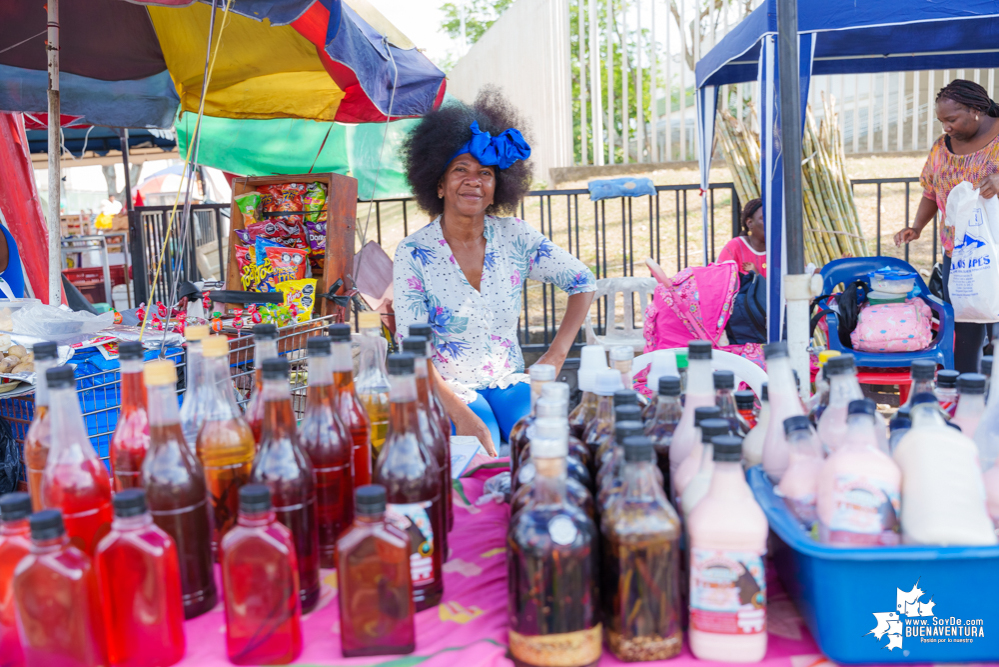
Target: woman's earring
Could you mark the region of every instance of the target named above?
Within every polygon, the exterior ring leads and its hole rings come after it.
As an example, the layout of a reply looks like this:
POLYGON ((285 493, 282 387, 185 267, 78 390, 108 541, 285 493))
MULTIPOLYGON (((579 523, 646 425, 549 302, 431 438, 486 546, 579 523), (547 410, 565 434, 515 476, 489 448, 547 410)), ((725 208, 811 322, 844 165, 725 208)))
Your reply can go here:
POLYGON ((979 121, 979 116, 980 115, 976 114, 976 121, 979 121))

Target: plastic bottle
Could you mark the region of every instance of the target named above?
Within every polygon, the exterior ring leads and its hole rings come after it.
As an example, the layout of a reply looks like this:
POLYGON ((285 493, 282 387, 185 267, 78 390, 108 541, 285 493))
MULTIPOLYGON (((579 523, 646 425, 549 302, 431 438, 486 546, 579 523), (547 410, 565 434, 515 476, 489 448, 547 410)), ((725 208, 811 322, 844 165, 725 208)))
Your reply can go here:
POLYGON ((61 366, 47 370, 46 375, 50 397, 51 444, 41 485, 43 506, 61 510, 63 524, 71 543, 89 555, 93 553, 98 541, 109 531, 112 517, 111 484, 107 471, 94 450, 87 433, 75 388, 74 372, 72 366, 61 366))
MULTIPOLYGON (((618 390, 613 397, 614 405, 614 424, 620 420, 641 421, 642 410, 637 404, 637 393, 632 390, 618 390)), ((611 438, 604 441, 598 449, 595 463, 598 481, 608 461, 616 450, 616 441, 611 438)), ((619 453, 623 456, 623 450, 619 453)))
MULTIPOLYGON (((210 336, 202 341, 204 379, 209 388, 204 406, 205 416, 196 443, 196 450, 204 471, 212 520, 212 549, 217 558, 221 539, 237 522, 239 489, 249 481, 251 467, 256 448, 256 441, 250 427, 237 406, 232 392, 227 338, 220 336, 210 336)), ((258 368, 262 374, 262 361, 258 368)))
POLYGON ((597 483, 598 490, 597 499, 597 505, 601 513, 609 507, 619 494, 623 483, 624 453, 624 442, 629 437, 643 435, 643 427, 640 420, 634 419, 626 420, 622 419, 615 424, 614 449, 615 456, 608 463, 597 483))
MULTIPOLYGON (((427 350, 428 386, 430 390, 433 411, 440 425, 440 429, 449 439, 452 433, 452 424, 441 400, 433 361, 436 357, 435 339, 432 325, 420 323, 410 325, 409 330, 411 336, 422 336, 428 341, 427 350)), ((449 530, 454 521, 449 513, 449 530)))
POLYGON ((41 493, 41 481, 45 468, 51 441, 51 426, 49 414, 50 399, 45 371, 58 365, 58 352, 56 342, 42 341, 35 344, 32 350, 35 356, 35 369, 36 379, 34 411, 32 421, 25 436, 23 450, 26 468, 28 485, 34 511, 43 509, 41 493))
POLYGON ((584 440, 584 433, 588 425, 596 416, 598 397, 596 393, 596 373, 608 368, 607 363, 606 353, 603 347, 599 345, 588 345, 583 347, 580 353, 580 365, 578 373, 578 387, 583 392, 580 402, 569 415, 570 430, 572 435, 580 440, 584 440))
POLYGON ((115 493, 130 488, 141 488, 141 473, 142 463, 149 447, 149 427, 146 406, 146 393, 142 375, 143 371, 144 349, 139 341, 122 341, 118 347, 121 381, 121 406, 116 427, 110 443, 110 461, 115 493))
POLYGON ((663 660, 677 656, 682 650, 680 575, 680 522, 655 475, 654 452, 651 440, 644 435, 625 438, 623 480, 621 491, 603 517, 601 527, 607 549, 602 569, 607 583, 601 593, 604 604, 608 643, 615 656, 624 661, 663 660))
POLYGON ((533 667, 545 667, 551 664, 553 647, 557 647, 559 664, 568 667, 578 667, 595 664, 601 657, 602 631, 594 583, 599 571, 597 533, 593 521, 566 499, 565 457, 567 453, 568 427, 564 420, 544 419, 536 421, 532 450, 537 469, 531 501, 523 511, 513 517, 507 537, 509 639, 510 651, 516 663, 533 667))
MULTIPOLYGON (((563 413, 553 413, 545 415, 552 418, 561 417, 567 417, 569 400, 571 391, 568 384, 563 382, 552 382, 546 384, 542 390, 542 400, 548 399, 554 403, 562 404, 563 413)), ((569 449, 569 459, 575 459, 588 469, 592 463, 589 450, 581 440, 572 435, 570 426, 569 449)), ((529 456, 530 442, 521 453, 521 464, 525 463, 525 454, 529 456)), ((569 473, 573 474, 574 465, 570 462, 569 473)), ((553 404, 548 407, 553 410, 553 404)))
POLYGON ((678 351, 675 355, 676 364, 678 369, 678 373, 681 381, 681 392, 685 395, 686 393, 689 362, 687 351, 678 351))
POLYGON ((30 494, 25 493, 10 493, 0 497, 0 654, 6 667, 22 667, 24 660, 16 625, 13 586, 15 568, 24 556, 28 554, 31 546, 30 539, 29 517, 32 509, 30 494))
POLYGON ((410 543, 408 535, 385 520, 386 500, 385 488, 377 485, 367 485, 357 489, 355 501, 356 513, 352 524, 339 539, 337 571, 341 650, 344 657, 407 654, 415 650, 414 606, 410 573, 410 543))
POLYGON ((821 446, 808 418, 802 415, 785 419, 784 428, 789 447, 789 466, 779 485, 775 489, 775 493, 782 498, 793 514, 810 530, 817 520, 816 501, 819 475, 824 463, 821 446))
POLYGON ((250 477, 252 483, 266 485, 270 490, 272 508, 277 521, 290 530, 295 547, 302 614, 313 610, 319 601, 320 587, 318 528, 316 510, 315 475, 309 458, 300 447, 294 414, 291 403, 288 362, 283 356, 264 360, 262 369, 264 414, 258 450, 253 462, 250 477))
POLYGON ((890 432, 889 441, 889 453, 893 454, 900 440, 911 427, 910 412, 908 406, 902 406, 896 413, 889 423, 890 432))
POLYGON ((972 438, 985 411, 985 394, 986 380, 985 376, 977 373, 967 373, 959 376, 957 382, 957 386, 959 398, 951 423, 956 424, 967 437, 972 438))
POLYGON ((236 665, 288 664, 298 657, 302 648, 301 613, 297 562, 293 537, 290 531, 275 518, 267 485, 249 484, 239 489, 239 512, 237 525, 224 536, 221 546, 221 563, 225 609, 227 656, 236 665))
POLYGON ((643 408, 642 419, 646 423, 654 417, 658 400, 657 390, 659 386, 660 377, 678 377, 675 360, 672 354, 666 350, 657 350, 650 353, 652 358, 646 378, 646 387, 654 396, 649 400, 647 405, 643 408))
POLYGON ((352 524, 354 490, 351 464, 352 458, 352 443, 349 432, 338 415, 337 395, 332 383, 331 340, 325 336, 316 336, 307 339, 309 378, 306 409, 298 429, 300 449, 309 457, 315 476, 316 508, 320 567, 332 569, 336 566, 336 548, 338 537, 352 524))
POLYGON ((581 439, 590 451, 594 467, 598 466, 597 452, 602 444, 613 437, 613 425, 614 421, 613 404, 613 396, 615 391, 623 389, 620 372, 613 369, 606 369, 597 372, 594 391, 598 397, 597 409, 596 414, 587 427, 581 439))
POLYGON ((446 513, 442 495, 440 470, 435 456, 423 439, 419 425, 417 405, 418 397, 414 369, 415 357, 409 353, 389 355, 390 409, 389 431, 382 452, 378 457, 373 475, 375 483, 385 487, 389 513, 410 536, 412 550, 410 558, 414 600, 417 611, 438 605, 443 593, 442 564, 446 556, 443 552, 446 513))
POLYGON ((986 377, 986 387, 985 400, 988 400, 993 360, 993 355, 983 355, 980 364, 980 373, 986 377))
POLYGON ((755 427, 758 415, 755 403, 756 398, 754 393, 750 390, 734 391, 734 396, 738 415, 740 420, 740 435, 745 436, 755 427))
POLYGON ((829 384, 829 392, 828 405, 822 413, 817 426, 818 437, 826 452, 833 452, 843 443, 847 427, 847 411, 849 403, 863 398, 863 393, 856 379, 853 354, 843 354, 829 359, 823 368, 829 384))
POLYGON ((756 424, 746 436, 743 441, 743 463, 746 469, 753 467, 762 463, 764 441, 769 428, 770 420, 770 408, 768 390, 768 383, 762 383, 760 399, 760 409, 756 424))
MULTIPOLYGON (((713 443, 715 438, 730 435, 730 424, 729 420, 714 417, 701 420, 699 425, 702 441, 699 447, 700 456, 697 469, 683 485, 682 491, 678 493, 681 500, 679 506, 683 517, 689 516, 690 511, 702 500, 709 490, 714 467, 713 456, 713 443)), ((682 466, 678 475, 678 480, 688 472, 682 466)), ((741 437, 737 440, 741 445, 741 437)), ((692 457, 697 450, 691 452, 692 457)), ((689 456, 688 461, 694 461, 689 456)))
MULTIPOLYGON (((656 452, 657 466, 663 474, 665 480, 669 481, 669 450, 673 434, 681 418, 683 410, 680 397, 680 381, 678 376, 664 376, 659 378, 658 387, 658 399, 655 404, 656 408, 653 416, 646 424, 645 433, 652 441, 656 452)), ((670 497, 668 487, 665 494, 670 497)))
POLYGON ((185 327, 184 333, 186 342, 185 391, 179 415, 182 429, 185 439, 192 453, 196 455, 196 447, 197 437, 204 419, 204 411, 203 406, 207 400, 206 395, 207 388, 204 379, 202 341, 209 336, 210 330, 208 325, 190 325, 185 327))
POLYGON ((815 391, 808 403, 808 409, 807 414, 810 420, 813 424, 817 424, 820 418, 822 413, 828 404, 830 387, 828 378, 825 369, 827 362, 832 358, 841 354, 841 352, 834 350, 823 350, 818 354, 819 370, 815 384, 815 391))
POLYGON ((670 447, 671 489, 675 497, 679 497, 675 477, 679 467, 699 442, 699 434, 695 432, 694 414, 697 407, 715 406, 715 396, 711 366, 711 344, 707 341, 698 340, 689 342, 687 356, 689 360, 689 365, 683 413, 673 435, 670 447))
POLYGON ((786 343, 782 341, 764 345, 768 377, 768 386, 770 406, 770 420, 764 441, 762 461, 766 474, 775 484, 779 482, 788 464, 789 459, 788 448, 783 429, 783 421, 790 417, 804 414, 800 397, 796 389, 796 383, 790 365, 786 343))
POLYGON ((153 519, 146 506, 145 492, 139 487, 118 492, 113 499, 115 516, 110 533, 99 542, 94 560, 101 595, 105 626, 108 630, 108 656, 111 664, 135 667, 167 667, 181 660, 185 652, 184 616, 177 551, 171 538, 153 523, 153 519))
MULTIPOLYGON (((993 393, 989 390, 985 410, 974 433, 973 438, 978 448, 981 468, 988 473, 999 456, 999 391, 993 393)), ((990 377, 990 384, 996 381, 990 377)), ((999 479, 999 470, 996 474, 999 479)))
POLYGON ((254 383, 251 395, 245 406, 244 416, 252 431, 255 443, 259 444, 264 413, 264 400, 262 394, 263 383, 262 376, 263 361, 278 357, 278 330, 275 324, 263 323, 253 326, 254 346, 254 383))
POLYGON ((735 377, 733 371, 723 370, 717 370, 712 373, 716 396, 716 405, 721 411, 721 418, 730 421, 730 432, 741 436, 744 432, 744 425, 739 414, 734 397, 735 377))
POLYGON ((535 419, 535 408, 537 400, 541 397, 543 387, 550 382, 554 382, 556 378, 556 370, 554 366, 543 364, 536 364, 529 368, 531 397, 531 412, 518 420, 509 433, 511 473, 515 476, 518 467, 521 454, 529 439, 528 434, 528 429, 535 419))
POLYGON ((854 400, 848 406, 847 430, 842 444, 824 462, 819 475, 817 502, 820 542, 852 546, 894 545, 899 543, 898 522, 900 507, 901 472, 895 462, 880 449, 875 432, 875 404, 870 399, 854 400))
POLYGON ((702 428, 704 421, 711 419, 721 419, 721 411, 717 406, 711 405, 695 409, 695 428, 694 432, 697 440, 685 459, 676 470, 673 476, 673 483, 672 488, 677 507, 681 506, 682 497, 687 485, 701 467, 703 456, 703 442, 710 442, 710 436, 728 434, 730 424, 726 420, 726 430, 722 432, 713 432, 706 438, 702 428))
POLYGON ((763 561, 768 533, 768 523, 746 482, 740 462, 742 458, 741 446, 732 438, 719 438, 714 446, 714 471, 708 493, 691 512, 686 521, 690 547, 690 617, 688 635, 691 651, 697 659, 724 662, 757 662, 763 659, 767 648, 766 615, 766 585, 763 561))
POLYGON ((953 546, 974 546, 995 545, 997 541, 993 523, 988 512, 986 494, 976 446, 971 439, 949 426, 930 393, 915 396, 911 412, 913 427, 900 441, 893 457, 902 472, 901 530, 904 544, 953 546))
POLYGON ((90 666, 107 665, 106 639, 98 584, 91 557, 71 544, 67 536, 60 510, 47 509, 32 514, 29 520, 31 536, 30 552, 16 565, 13 585, 19 635, 25 662, 27 666, 90 666))
POLYGON ((927 359, 917 359, 912 362, 910 368, 910 386, 908 398, 902 407, 911 407, 913 398, 916 394, 925 392, 936 393, 936 385, 935 380, 937 365, 935 361, 927 359))
POLYGON ((168 360, 154 360, 144 366, 144 380, 149 401, 150 447, 144 462, 142 472, 147 504, 154 523, 171 537, 178 554, 184 618, 191 619, 211 610, 218 603, 211 543, 212 533, 205 475, 201 464, 186 440, 178 412, 176 397, 177 376, 174 364, 168 360))
POLYGON ((388 428, 389 410, 389 384, 385 368, 385 362, 388 349, 388 342, 382 334, 381 314, 373 311, 358 312, 358 324, 360 332, 360 351, 358 361, 358 369, 355 385, 358 397, 365 409, 371 425, 371 444, 373 451, 372 457, 377 457, 384 443, 388 428))
POLYGON ((959 375, 958 371, 942 369, 937 374, 937 384, 935 393, 945 414, 949 417, 953 417, 957 406, 958 397, 957 384, 957 379, 959 375))
POLYGON ((634 348, 630 346, 617 346, 611 348, 609 353, 610 361, 610 366, 621 373, 622 379, 622 385, 625 390, 633 390, 633 370, 634 348))
POLYGON ((326 329, 331 340, 331 350, 333 361, 333 384, 338 393, 339 413, 341 420, 350 433, 352 441, 352 463, 354 488, 371 483, 372 475, 372 456, 370 419, 354 388, 351 350, 350 326, 346 324, 333 324, 326 329))

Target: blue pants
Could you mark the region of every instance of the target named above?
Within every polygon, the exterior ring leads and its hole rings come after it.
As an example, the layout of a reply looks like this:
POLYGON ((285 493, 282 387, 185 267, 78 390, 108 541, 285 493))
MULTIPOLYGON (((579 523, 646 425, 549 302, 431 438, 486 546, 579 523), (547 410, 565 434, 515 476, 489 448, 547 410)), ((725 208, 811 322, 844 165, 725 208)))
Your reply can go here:
POLYGON ((477 390, 478 397, 468 405, 472 410, 485 424, 489 429, 495 445, 498 449, 501 442, 507 441, 510 431, 520 418, 530 413, 531 406, 530 383, 518 383, 503 389, 494 389, 490 388, 477 390))

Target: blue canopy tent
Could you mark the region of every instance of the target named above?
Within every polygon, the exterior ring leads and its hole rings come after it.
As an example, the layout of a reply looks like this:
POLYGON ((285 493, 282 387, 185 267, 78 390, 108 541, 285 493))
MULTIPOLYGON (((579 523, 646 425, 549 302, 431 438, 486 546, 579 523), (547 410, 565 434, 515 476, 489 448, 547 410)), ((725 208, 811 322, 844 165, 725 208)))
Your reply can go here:
MULTIPOLYGON (((799 62, 802 129, 810 80, 813 75, 846 74, 965 68, 987 68, 999 66, 999 3, 994 0, 966 0, 956 3, 927 0, 883 0, 860 2, 853 0, 798 1, 799 62)), ((768 306, 768 330, 770 341, 782 339, 784 304, 782 277, 787 272, 784 260, 786 256, 782 152, 781 154, 777 34, 777 0, 767 0, 738 25, 696 64, 698 147, 701 187, 707 189, 719 85, 758 81, 761 128, 761 188, 767 228, 768 306)))

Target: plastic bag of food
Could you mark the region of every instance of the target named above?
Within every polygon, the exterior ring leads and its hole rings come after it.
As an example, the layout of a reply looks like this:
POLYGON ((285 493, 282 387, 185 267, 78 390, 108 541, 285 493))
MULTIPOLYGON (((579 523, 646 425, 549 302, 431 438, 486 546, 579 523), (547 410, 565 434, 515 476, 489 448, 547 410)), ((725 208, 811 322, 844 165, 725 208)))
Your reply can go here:
POLYGON ((254 246, 248 246, 235 243, 234 248, 240 280, 241 287, 245 291, 258 291, 257 268, 255 250, 254 246))
POLYGON ((306 322, 311 318, 314 306, 317 279, 304 279, 302 280, 289 280, 278 283, 276 288, 284 294, 284 304, 288 306, 295 306, 296 320, 300 322, 306 322))
POLYGON ((261 220, 261 195, 257 192, 249 192, 234 196, 234 201, 244 217, 244 225, 248 226, 261 220))
POLYGON ((267 247, 265 250, 267 261, 275 276, 275 284, 290 280, 300 280, 304 278, 307 265, 307 252, 298 249, 279 247, 267 247))
POLYGON ((239 240, 248 245, 255 243, 258 236, 285 246, 310 251, 310 245, 302 224, 274 218, 266 220, 249 226, 244 230, 235 230, 239 240))
POLYGON ((327 204, 327 195, 325 186, 322 183, 316 182, 307 185, 305 192, 302 198, 303 205, 303 209, 306 213, 305 218, 306 222, 317 222, 326 220, 327 204))
POLYGON ((281 195, 281 185, 267 185, 258 187, 257 190, 261 197, 261 207, 264 212, 268 213, 278 211, 275 207, 277 201, 281 195))
POLYGON ((91 334, 105 329, 113 324, 114 314, 110 312, 97 315, 84 311, 72 311, 40 303, 15 311, 12 316, 14 333, 30 335, 48 339, 56 339, 75 334, 91 334))

